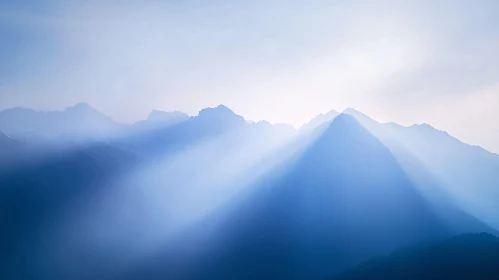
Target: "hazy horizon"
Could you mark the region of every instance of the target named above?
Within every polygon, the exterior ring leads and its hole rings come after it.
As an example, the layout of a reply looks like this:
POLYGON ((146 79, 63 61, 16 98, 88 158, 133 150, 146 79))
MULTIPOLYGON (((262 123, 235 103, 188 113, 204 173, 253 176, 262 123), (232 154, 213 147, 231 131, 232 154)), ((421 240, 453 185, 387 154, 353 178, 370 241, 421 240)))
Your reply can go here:
MULTIPOLYGON (((352 109, 361 113, 365 114, 355 108, 349 107, 344 110, 340 110, 332 109, 328 112, 321 112, 316 115, 312 118, 308 120, 304 123, 297 125, 291 123, 283 122, 274 122, 263 119, 261 120, 252 120, 242 115, 237 112, 233 111, 236 115, 239 115, 244 118, 247 122, 251 123, 252 122, 256 123, 262 121, 268 122, 272 124, 280 124, 289 125, 293 127, 294 129, 299 130, 303 128, 307 124, 320 115, 325 115, 333 111, 339 114, 344 113, 345 110, 352 109)), ((17 108, 30 109, 43 112, 61 112, 69 108, 76 106, 80 104, 86 104, 95 109, 114 120, 115 122, 126 125, 132 125, 141 121, 147 120, 149 115, 130 122, 123 122, 115 119, 114 117, 99 110, 92 105, 87 102, 79 102, 71 106, 57 109, 49 110, 38 110, 31 108, 19 106, 19 107, 8 108, 4 110, 17 108)), ((198 112, 191 114, 179 110, 165 111, 153 109, 149 113, 154 111, 169 112, 179 112, 184 113, 190 117, 197 116, 199 112, 203 109, 210 108, 214 108, 220 106, 225 106, 232 110, 232 109, 224 104, 219 104, 211 107, 201 108, 198 112)), ((466 142, 466 141, 455 136, 450 133, 451 137, 456 137, 460 141, 469 145, 478 146, 488 151, 499 155, 499 150, 494 151, 493 149, 489 149, 486 147, 481 146, 474 143, 466 142)), ((436 129, 449 133, 449 132, 433 126, 431 123, 419 123, 399 124, 408 127, 414 125, 428 124, 432 126, 436 129)), ((381 121, 375 117, 371 116, 367 116, 381 123, 397 123, 394 121, 381 121)), ((3 110, 0 110, 0 114, 3 111, 3 110)))
POLYGON ((137 280, 182 279, 186 280, 421 279, 499 279, 499 58, 499 0, 211 0, 1 0, 0 13, 0 279, 75 280, 137 280))
POLYGON ((36 1, 8 1, 0 3, 0 61, 0 110, 18 106, 42 110, 59 110, 84 101, 119 122, 129 123, 145 118, 153 109, 166 111, 179 110, 194 116, 202 108, 223 104, 251 121, 266 120, 273 123, 288 123, 298 127, 320 113, 352 107, 380 121, 393 121, 403 125, 428 123, 455 136, 465 142, 499 153, 499 129, 494 120, 499 119, 499 55, 499 3, 491 0, 469 1, 407 1, 268 1, 216 1, 209 3, 197 1, 71 1, 49 0, 41 4, 36 1))

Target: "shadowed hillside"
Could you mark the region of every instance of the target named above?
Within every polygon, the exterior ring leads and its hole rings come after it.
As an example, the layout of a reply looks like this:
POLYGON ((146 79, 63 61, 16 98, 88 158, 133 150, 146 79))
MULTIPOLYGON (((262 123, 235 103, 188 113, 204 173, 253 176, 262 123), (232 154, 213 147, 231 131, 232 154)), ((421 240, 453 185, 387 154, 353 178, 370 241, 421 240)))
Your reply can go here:
POLYGON ((451 238, 442 242, 429 245, 421 245, 398 250, 392 254, 383 257, 375 258, 333 278, 333 280, 392 280, 399 279, 414 280, 418 279, 441 280, 449 279, 464 280, 492 280, 499 279, 499 239, 492 235, 483 233, 481 234, 471 234, 463 235, 451 238))
POLYGON ((346 113, 353 116, 368 130, 385 144, 401 164, 408 163, 413 166, 405 166, 407 173, 420 181, 420 187, 427 189, 429 185, 434 183, 422 179, 419 172, 412 174, 414 164, 407 161, 411 158, 420 166, 428 171, 437 182, 439 190, 446 194, 466 211, 488 223, 493 227, 498 228, 499 223, 494 210, 499 208, 499 189, 495 186, 499 185, 499 155, 487 151, 479 147, 466 144, 445 132, 438 130, 427 124, 415 125, 406 127, 391 123, 382 124, 359 112, 349 108, 346 113))
MULTIPOLYGON (((442 182, 412 148, 385 136, 384 126, 373 121, 366 127, 367 116, 360 122, 348 114, 324 115, 313 122, 314 130, 301 133, 286 125, 273 125, 267 122, 249 123, 224 106, 204 109, 195 117, 186 118, 183 114, 155 113, 142 130, 134 127, 127 133, 104 142, 90 141, 26 143, 1 134, 0 143, 16 161, 10 161, 0 169, 0 210, 2 258, 1 274, 7 279, 31 278, 52 279, 323 279, 377 255, 387 254, 400 247, 468 232, 494 231, 462 209, 442 182)), ((404 140, 419 139, 424 136, 417 134, 404 140)))
MULTIPOLYGON (((216 215, 200 223, 148 261, 144 262, 143 267, 127 275, 129 279, 320 279, 367 259, 371 256, 389 252, 397 248, 426 240, 446 237, 456 233, 418 192, 388 149, 350 116, 340 114, 315 142, 292 162, 260 182, 216 215)), ((487 226, 474 221, 484 231, 487 226)), ((463 217, 457 217, 456 223, 462 222, 463 217)))

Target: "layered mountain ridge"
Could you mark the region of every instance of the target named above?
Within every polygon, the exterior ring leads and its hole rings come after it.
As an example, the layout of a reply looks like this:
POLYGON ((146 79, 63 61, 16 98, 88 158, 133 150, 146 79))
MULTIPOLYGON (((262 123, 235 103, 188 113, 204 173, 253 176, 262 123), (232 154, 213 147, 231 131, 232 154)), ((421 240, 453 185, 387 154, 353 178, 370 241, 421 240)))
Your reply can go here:
POLYGON ((499 185, 499 156, 466 144, 427 125, 405 127, 390 123, 380 123, 353 109, 321 115, 298 131, 286 125, 274 125, 267 122, 250 123, 223 105, 201 110, 197 116, 190 117, 180 112, 152 112, 148 119, 131 126, 119 125, 84 103, 61 112, 43 113, 25 109, 14 109, 0 112, 0 130, 7 130, 0 137, 0 149, 12 150, 9 145, 21 143, 23 148, 8 155, 27 158, 17 165, 0 165, 1 203, 0 219, 2 231, 0 238, 4 260, 0 272, 3 279, 33 278, 50 279, 325 279, 372 257, 389 253, 400 247, 468 232, 496 232, 499 195, 495 186, 499 185), (21 142, 15 137, 33 133, 42 134, 50 138, 57 134, 85 135, 85 140, 65 144, 39 145, 27 150, 34 141, 21 142), (66 116, 76 128, 81 123, 82 131, 68 130, 66 116), (30 152, 43 150, 35 159, 30 152))
POLYGON ((372 256, 390 252, 401 246, 405 246, 426 240, 438 239, 469 231, 493 231, 490 227, 466 213, 461 213, 456 205, 444 207, 444 213, 435 211, 431 202, 427 201, 410 179, 387 148, 349 115, 340 114, 316 140, 301 155, 288 165, 279 177, 271 182, 253 186, 251 191, 234 202, 212 221, 205 221, 200 227, 196 227, 184 238, 180 238, 173 247, 153 259, 164 259, 160 264, 146 266, 129 279, 137 279, 145 275, 151 279, 171 278, 196 279, 323 279, 372 256), (174 257, 184 255, 180 252, 191 252, 185 259, 174 257), (205 228, 210 228, 209 234, 199 233, 205 228), (199 234, 203 236, 202 243, 198 239, 199 234), (207 249, 203 244, 211 244, 207 249))

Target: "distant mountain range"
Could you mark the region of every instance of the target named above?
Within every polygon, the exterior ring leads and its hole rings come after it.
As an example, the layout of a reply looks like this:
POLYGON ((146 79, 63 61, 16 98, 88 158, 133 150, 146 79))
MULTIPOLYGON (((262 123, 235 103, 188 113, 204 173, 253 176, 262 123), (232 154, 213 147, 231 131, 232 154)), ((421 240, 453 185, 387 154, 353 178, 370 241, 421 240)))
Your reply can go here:
POLYGON ((0 130, 12 137, 60 137, 69 136, 98 137, 105 136, 115 132, 122 127, 110 118, 101 113, 85 103, 80 103, 63 111, 43 112, 30 109, 20 108, 9 109, 0 112, 0 130))
POLYGON ((374 257, 391 253, 398 248, 433 240, 441 240, 458 234, 478 232, 496 233, 499 226, 497 215, 499 211, 499 156, 461 142, 457 139, 428 125, 401 126, 393 123, 380 123, 353 109, 320 115, 299 130, 287 125, 274 125, 267 122, 250 123, 223 105, 201 110, 197 116, 190 117, 180 112, 152 112, 147 119, 132 125, 121 125, 85 104, 79 104, 60 112, 39 112, 28 109, 10 109, 0 113, 0 157, 0 180, 0 279, 326 279, 374 257))
MULTIPOLYGON (((24 139, 32 141, 46 140, 46 138, 55 139, 63 139, 67 138, 75 140, 100 140, 119 137, 132 134, 139 134, 163 129, 188 121, 191 117, 184 113, 179 111, 169 112, 154 110, 151 112, 146 120, 139 121, 131 125, 127 125, 119 123, 95 109, 86 103, 80 103, 61 111, 37 111, 32 109, 22 108, 14 108, 0 111, 0 131, 9 136, 18 139, 24 139)), ((232 115, 236 116, 230 109, 222 105, 217 107, 217 116, 210 116, 212 108, 208 108, 200 111, 200 115, 193 118, 208 119, 219 118, 223 121, 224 116, 232 115)), ((290 125, 279 124, 278 126, 289 131, 295 129, 290 125)), ((271 125, 270 123, 263 121, 258 123, 258 126, 271 125)), ((243 120, 241 116, 237 116, 240 120, 243 120)), ((230 116, 227 120, 231 120, 230 116)))

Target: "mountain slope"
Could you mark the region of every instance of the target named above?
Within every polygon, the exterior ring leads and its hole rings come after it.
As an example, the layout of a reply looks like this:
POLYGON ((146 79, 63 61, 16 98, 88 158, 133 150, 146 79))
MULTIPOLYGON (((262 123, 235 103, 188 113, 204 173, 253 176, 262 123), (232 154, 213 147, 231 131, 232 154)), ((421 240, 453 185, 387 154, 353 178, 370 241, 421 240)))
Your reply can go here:
POLYGON ((28 164, 18 165, 6 171, 0 169, 0 240, 0 274, 3 279, 55 279, 52 277, 44 278, 45 267, 39 265, 53 250, 51 236, 63 233, 59 231, 67 218, 77 216, 81 205, 86 205, 87 209, 91 209, 93 198, 115 186, 113 182, 127 172, 136 161, 135 157, 115 147, 100 143, 76 147, 69 151, 60 150, 51 152, 47 157, 30 161, 28 164))
MULTIPOLYGON (((415 125, 405 127, 391 123, 381 124, 361 113, 350 108, 347 113, 353 116, 367 129, 385 144, 395 156, 399 162, 407 162, 409 157, 413 158, 424 168, 429 171, 438 183, 440 191, 444 192, 466 211, 483 220, 495 228, 499 230, 499 221, 495 214, 499 209, 499 168, 499 155, 487 151, 479 147, 469 145, 462 142, 445 132, 438 130, 427 124, 415 125)), ((420 177, 420 174, 408 174, 416 178, 420 177)), ((422 188, 429 183, 422 181, 422 188)), ((405 171, 411 173, 411 169, 405 171)))
POLYGON ((483 234, 472 234, 457 236, 439 243, 428 245, 422 245, 401 249, 390 255, 383 257, 373 259, 333 278, 335 280, 348 280, 403 279, 411 280, 422 279, 456 279, 491 280, 499 278, 499 239, 493 235, 481 233, 483 234))
MULTIPOLYGON (((156 185, 172 184, 184 174, 167 174, 167 179, 157 181, 153 178, 137 179, 132 175, 145 167, 154 170, 156 162, 147 157, 135 157, 145 153, 131 153, 112 141, 108 143, 95 142, 71 144, 61 149, 53 146, 41 156, 25 161, 0 173, 0 222, 2 230, 0 234, 0 246, 4 249, 0 258, 9 260, 1 263, 0 275, 7 279, 26 278, 51 279, 100 279, 122 256, 115 256, 111 243, 120 243, 120 239, 104 244, 98 243, 112 232, 116 234, 114 223, 137 233, 155 235, 146 228, 139 228, 142 221, 157 222, 148 216, 151 201, 143 200, 142 191, 152 189, 156 185), (98 228, 100 217, 108 214, 111 220, 98 228), (96 248, 110 254, 106 258, 97 257, 96 248), (133 197, 128 197, 127 186, 129 180, 133 186, 133 197), (138 216, 140 221, 133 220, 138 216)), ((140 141, 130 137, 122 140, 135 143, 155 157, 158 151, 166 150, 174 152, 206 140, 208 148, 196 150, 202 158, 191 157, 181 172, 202 172, 201 167, 206 166, 215 171, 218 164, 218 157, 222 157, 239 147, 247 147, 256 142, 256 151, 262 150, 265 145, 275 145, 285 137, 289 137, 289 127, 252 125, 226 107, 204 109, 198 116, 168 128, 154 130, 138 135, 140 141), (208 144, 214 139, 220 139, 215 148, 208 144)), ((189 186, 172 186, 169 195, 189 186)), ((121 232, 123 240, 138 238, 129 236, 130 232, 121 232)), ((135 253, 123 244, 118 250, 130 253, 135 253)), ((160 178, 164 178, 161 170, 154 174, 160 178)), ((240 160, 251 160, 252 155, 240 160)))
POLYGON ((333 110, 325 114, 320 114, 311 120, 307 123, 303 125, 300 129, 301 132, 309 133, 313 131, 317 128, 326 123, 332 120, 337 116, 340 114, 337 111, 333 110))
POLYGON ((233 202, 231 206, 194 227, 161 253, 155 256, 139 271, 130 275, 129 279, 163 279, 304 279, 323 278, 375 255, 389 252, 398 247, 429 239, 445 237, 454 233, 418 192, 386 147, 349 116, 340 114, 329 127, 307 150, 280 172, 276 171, 233 202))
MULTIPOLYGON (((383 125, 365 118, 360 122, 350 115, 342 114, 308 134, 300 134, 297 141, 308 139, 306 148, 289 149, 299 152, 285 162, 255 155, 262 151, 272 152, 264 146, 279 147, 278 143, 294 135, 295 129, 263 122, 250 124, 223 105, 204 109, 196 116, 169 126, 156 128, 106 143, 70 144, 64 149, 58 149, 58 144, 37 160, 24 161, 6 171, 0 169, 0 242, 3 260, 0 275, 7 279, 31 278, 46 279, 128 279, 324 279, 373 256, 389 253, 399 247, 465 232, 493 231, 462 209, 446 192, 441 179, 419 159, 418 146, 406 148, 416 136, 440 143, 441 132, 433 136, 417 131, 405 138, 386 132, 400 127, 383 125), (245 178, 246 167, 265 164, 273 160, 279 164, 256 182, 249 180, 251 187, 237 189, 238 185, 225 182, 245 178), (130 265, 126 263, 137 247, 128 244, 151 236, 158 238, 144 243, 151 244, 159 251, 142 255, 130 265), (213 208, 203 208, 201 204, 212 198, 217 201, 213 208), (181 222, 178 231, 170 231, 176 220, 181 222), (208 209, 209 214, 196 216, 197 211, 208 209), (216 200, 217 191, 229 198, 216 200), (369 130, 362 126, 368 120, 369 130), (226 191, 218 185, 232 188, 226 191), (169 237, 158 237, 166 232, 169 237)), ((435 145, 446 155, 449 143, 435 145)), ((75 111, 89 112, 84 104, 75 111)), ((0 134, 0 138, 9 143, 11 139, 0 134)), ((438 156, 440 150, 436 149, 433 156, 438 156)))

